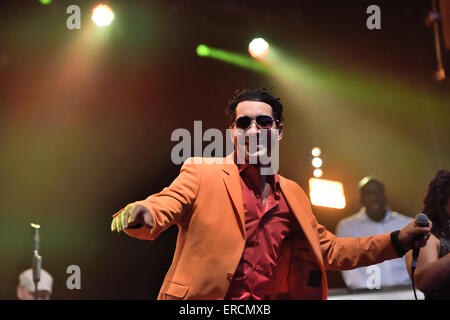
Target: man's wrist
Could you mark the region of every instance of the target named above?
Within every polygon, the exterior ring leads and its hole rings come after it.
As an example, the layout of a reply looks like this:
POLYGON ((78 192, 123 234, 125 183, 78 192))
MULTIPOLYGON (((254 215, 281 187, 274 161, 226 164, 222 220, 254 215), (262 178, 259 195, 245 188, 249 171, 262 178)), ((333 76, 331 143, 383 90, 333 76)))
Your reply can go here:
POLYGON ((399 257, 403 257, 407 252, 409 250, 405 250, 400 243, 398 239, 400 232, 400 230, 398 230, 391 232, 390 235, 391 242, 393 246, 399 257))

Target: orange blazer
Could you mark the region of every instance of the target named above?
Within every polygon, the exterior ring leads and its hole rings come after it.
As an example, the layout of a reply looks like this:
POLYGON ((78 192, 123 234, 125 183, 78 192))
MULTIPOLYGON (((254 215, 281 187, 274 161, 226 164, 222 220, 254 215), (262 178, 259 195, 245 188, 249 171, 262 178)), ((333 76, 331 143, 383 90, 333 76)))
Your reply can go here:
MULTIPOLYGON (((129 235, 138 239, 153 240, 162 232, 175 223, 179 229, 173 261, 166 275, 157 299, 223 299, 227 291, 241 257, 246 240, 244 212, 240 176, 236 164, 224 161, 230 157, 214 159, 209 158, 190 158, 183 165, 179 175, 168 187, 144 200, 135 202, 147 208, 153 217, 154 225, 152 229, 145 227, 127 230, 129 235)), ((271 299, 327 299, 327 282, 325 270, 346 270, 378 263, 388 259, 398 258, 388 233, 376 236, 357 238, 338 238, 317 222, 307 196, 298 184, 279 175, 281 190, 291 210, 305 234, 303 238, 290 239, 283 244, 281 257, 274 275, 271 299)))

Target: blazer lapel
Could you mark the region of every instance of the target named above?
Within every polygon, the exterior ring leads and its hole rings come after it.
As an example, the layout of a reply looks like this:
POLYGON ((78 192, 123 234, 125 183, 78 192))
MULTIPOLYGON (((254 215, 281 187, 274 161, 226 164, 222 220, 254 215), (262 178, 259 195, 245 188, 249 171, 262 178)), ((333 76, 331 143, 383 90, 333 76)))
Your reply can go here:
POLYGON ((229 196, 233 204, 234 208, 234 212, 240 229, 243 237, 245 240, 245 216, 243 203, 242 188, 240 182, 240 178, 238 169, 235 164, 225 164, 223 170, 223 180, 227 190, 229 196))
POLYGON ((305 211, 311 210, 309 202, 307 203, 302 203, 301 199, 303 198, 296 190, 292 190, 286 182, 284 178, 278 175, 280 179, 280 185, 281 189, 286 201, 292 212, 296 218, 306 237, 318 261, 323 262, 319 240, 313 227, 311 219, 307 216, 305 211))

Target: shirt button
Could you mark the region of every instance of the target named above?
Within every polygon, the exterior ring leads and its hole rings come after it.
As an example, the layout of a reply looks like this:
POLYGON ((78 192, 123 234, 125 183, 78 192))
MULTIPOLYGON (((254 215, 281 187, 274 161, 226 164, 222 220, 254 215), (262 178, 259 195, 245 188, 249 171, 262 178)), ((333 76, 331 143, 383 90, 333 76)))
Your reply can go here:
POLYGON ((233 274, 231 273, 227 273, 227 278, 230 282, 233 278, 233 274))

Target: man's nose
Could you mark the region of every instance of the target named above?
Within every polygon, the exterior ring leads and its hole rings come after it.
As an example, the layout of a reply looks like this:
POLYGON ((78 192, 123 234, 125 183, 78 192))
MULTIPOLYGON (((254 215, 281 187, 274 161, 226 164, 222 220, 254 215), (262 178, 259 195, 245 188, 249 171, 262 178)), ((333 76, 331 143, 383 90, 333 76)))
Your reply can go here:
POLYGON ((259 129, 257 125, 255 120, 253 119, 251 123, 249 128, 247 130, 247 134, 255 134, 259 133, 259 129))

